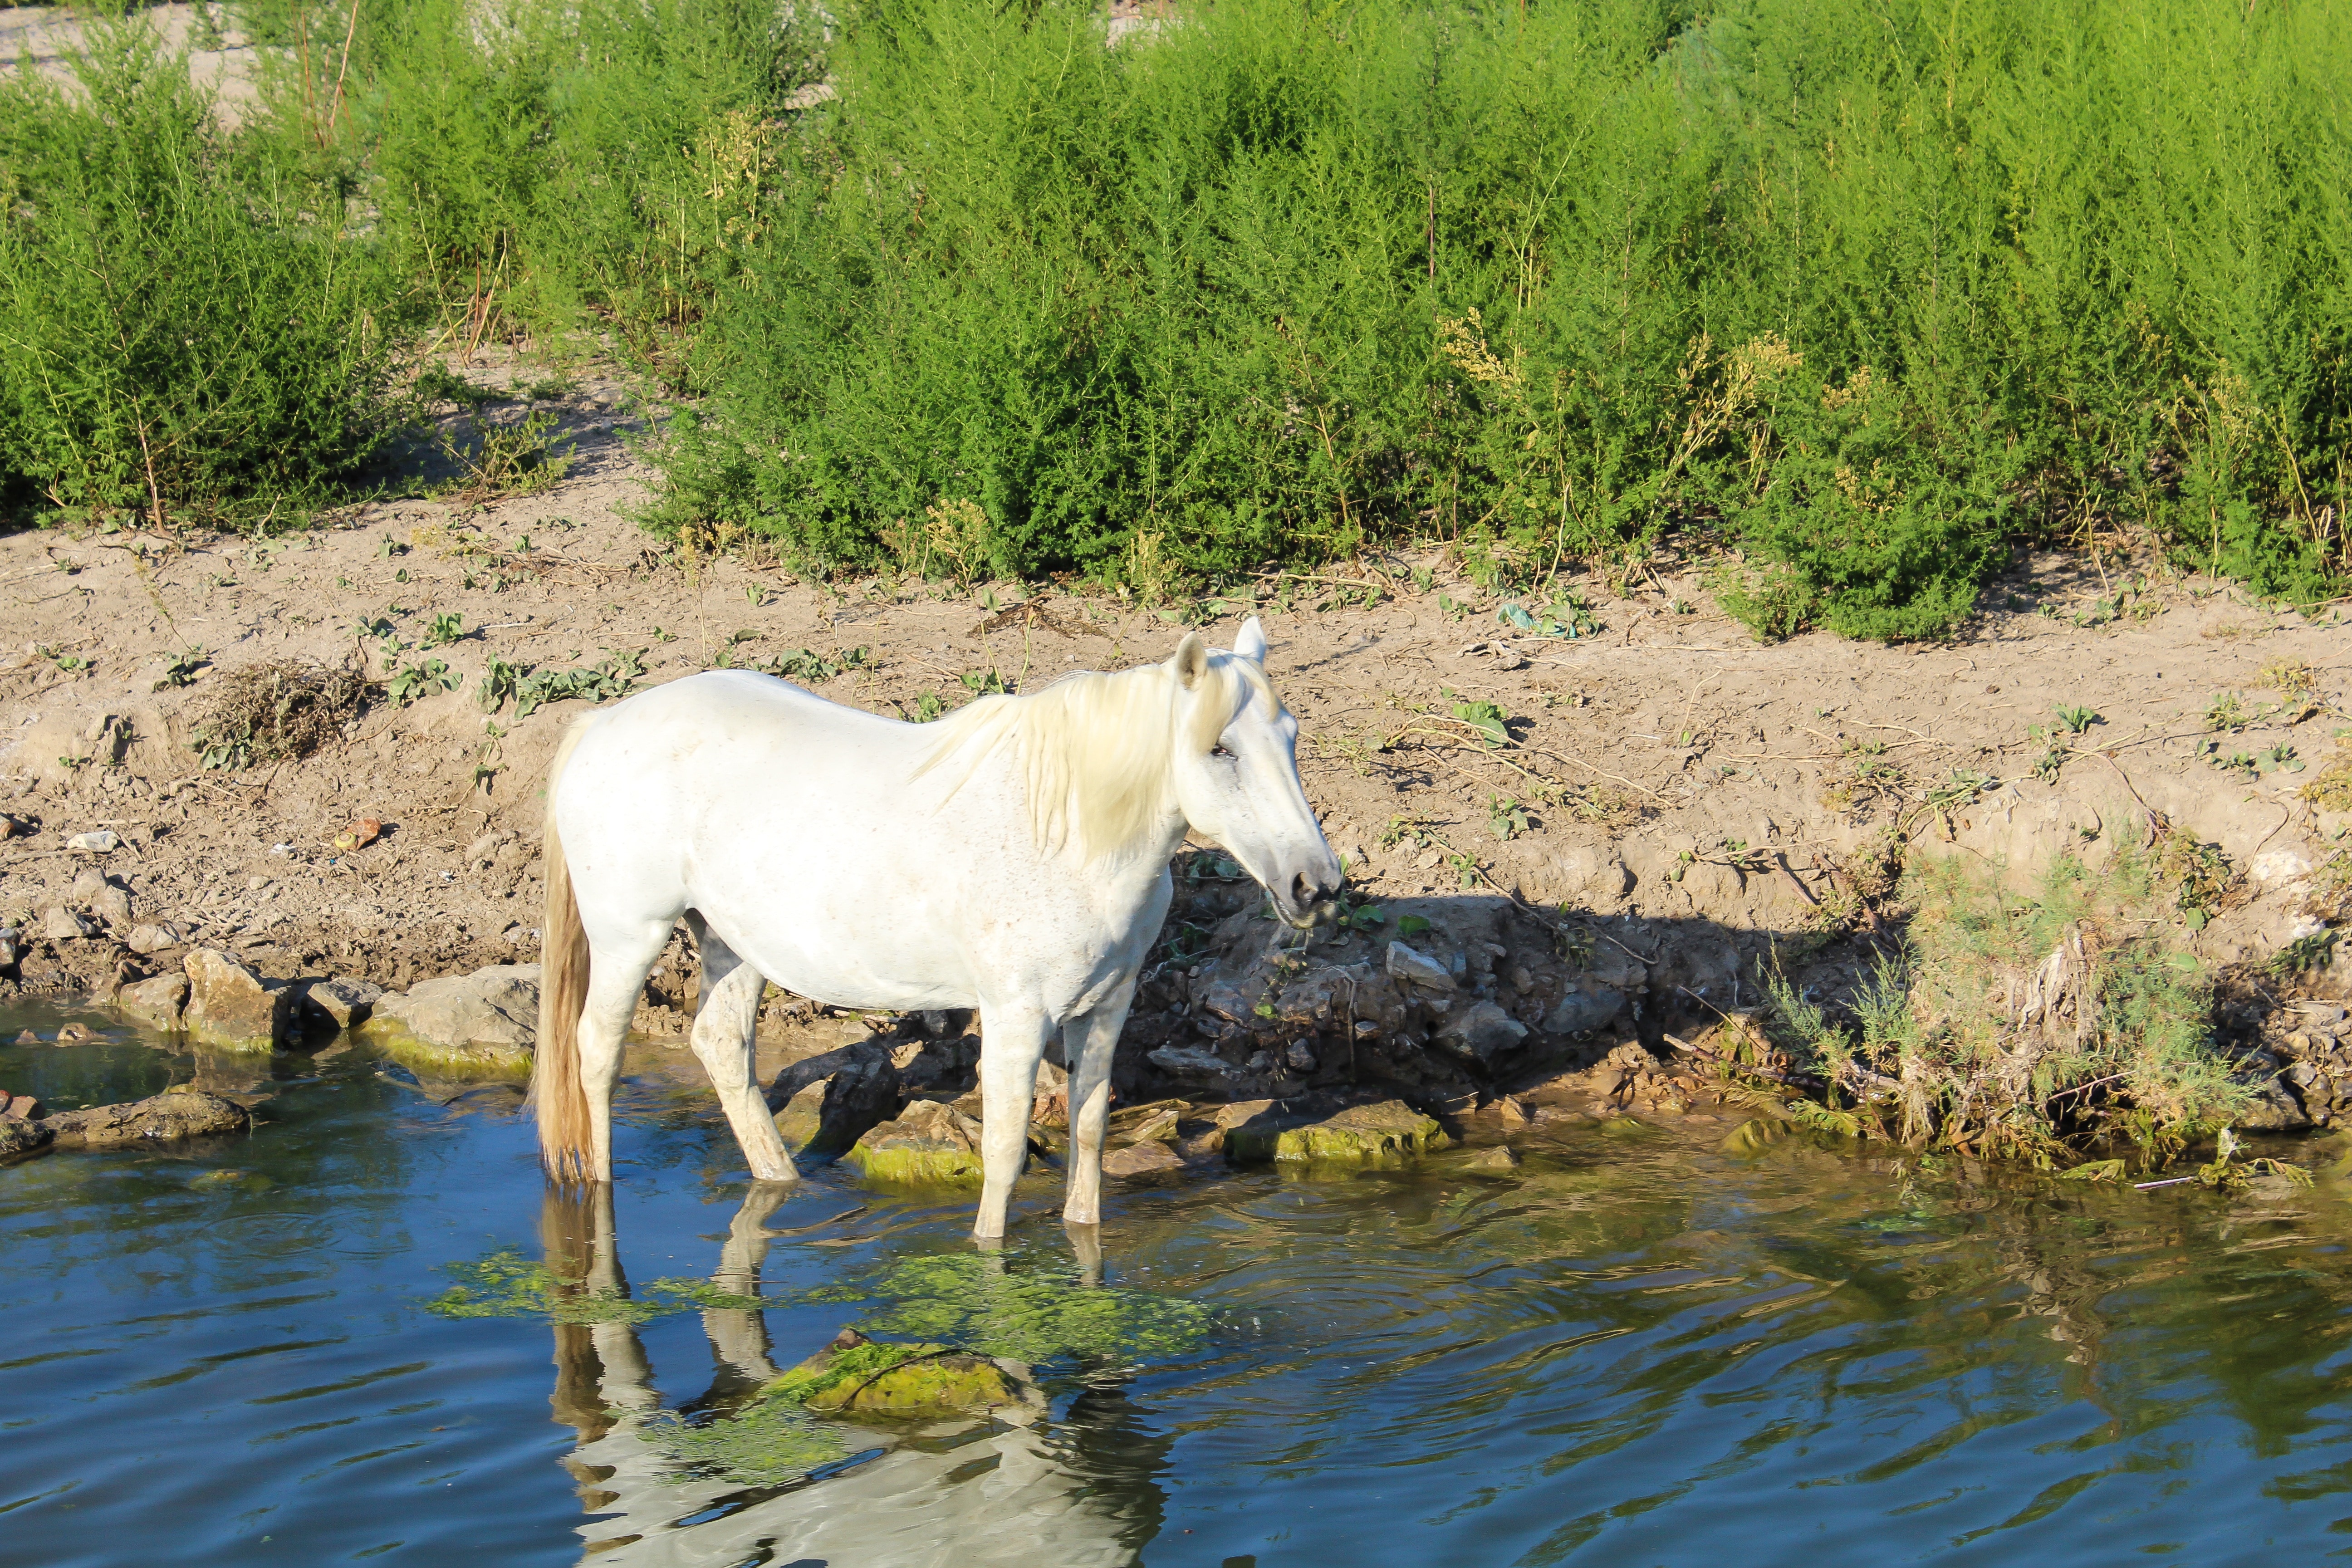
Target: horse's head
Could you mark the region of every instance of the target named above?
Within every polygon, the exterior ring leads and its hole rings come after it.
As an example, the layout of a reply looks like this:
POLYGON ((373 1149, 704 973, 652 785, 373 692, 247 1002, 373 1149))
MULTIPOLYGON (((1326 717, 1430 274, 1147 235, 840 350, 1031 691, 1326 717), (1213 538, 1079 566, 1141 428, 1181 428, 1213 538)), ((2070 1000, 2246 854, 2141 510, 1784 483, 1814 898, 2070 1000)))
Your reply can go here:
POLYGON ((1181 690, 1172 769, 1177 800, 1191 828, 1221 845, 1270 893, 1278 914, 1293 925, 1305 927, 1341 887, 1341 868, 1304 795, 1295 757, 1298 724, 1275 695, 1262 669, 1267 641, 1257 619, 1246 620, 1231 652, 1206 647, 1196 635, 1187 635, 1168 666, 1181 690))

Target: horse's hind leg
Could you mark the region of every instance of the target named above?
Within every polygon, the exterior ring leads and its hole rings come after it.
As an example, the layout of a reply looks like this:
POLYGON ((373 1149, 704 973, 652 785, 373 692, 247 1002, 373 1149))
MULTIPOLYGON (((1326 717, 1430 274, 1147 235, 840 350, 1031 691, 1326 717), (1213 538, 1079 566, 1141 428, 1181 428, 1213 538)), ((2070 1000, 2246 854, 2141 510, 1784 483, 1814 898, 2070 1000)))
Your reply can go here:
POLYGON ((691 1033, 691 1046, 709 1073, 737 1140, 756 1181, 790 1182, 797 1179, 798 1172, 780 1136, 755 1079, 757 1012, 766 982, 761 973, 741 961, 694 910, 686 917, 696 940, 701 965, 700 1002, 691 1033))
POLYGON ((608 1183, 613 1179, 611 1150, 611 1101, 620 1070, 624 1043, 647 976, 667 942, 673 926, 666 921, 642 923, 617 938, 608 931, 601 941, 592 929, 591 976, 578 1031, 580 1078, 589 1113, 593 1181, 608 1183))

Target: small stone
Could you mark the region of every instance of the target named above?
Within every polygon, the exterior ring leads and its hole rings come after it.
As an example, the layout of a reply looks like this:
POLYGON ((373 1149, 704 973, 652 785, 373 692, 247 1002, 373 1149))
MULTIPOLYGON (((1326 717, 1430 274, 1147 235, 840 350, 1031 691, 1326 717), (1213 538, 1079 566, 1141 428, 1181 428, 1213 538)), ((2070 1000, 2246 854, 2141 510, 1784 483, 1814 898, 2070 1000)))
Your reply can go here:
POLYGON ((1494 1108, 1497 1116, 1505 1125, 1515 1127, 1527 1125, 1528 1118, 1525 1109, 1519 1100, 1513 1096, 1506 1095, 1496 1099, 1494 1108))
POLYGON ((42 932, 45 937, 53 942, 67 942, 99 935, 102 929, 97 922, 62 905, 50 907, 44 915, 42 932))
POLYGON ((1507 1145, 1496 1145, 1470 1152, 1460 1161, 1459 1168, 1471 1171, 1515 1171, 1522 1165, 1521 1158, 1507 1145))
POLYGON ((1212 1052, 1191 1047, 1171 1046, 1153 1049, 1146 1058, 1151 1064, 1174 1076, 1197 1079, 1225 1079, 1233 1076, 1235 1069, 1212 1052))
POLYGON ((16 1095, 8 1098, 5 1107, 0 1107, 0 1114, 37 1121, 45 1113, 43 1104, 37 1098, 27 1095, 16 1095))
POLYGON ((21 935, 15 928, 0 929, 0 968, 11 967, 17 963, 21 956, 21 935))
POLYGON ((44 1043, 39 1035, 29 1027, 21 1031, 13 1043, 19 1046, 31 1046, 44 1043))
POLYGON ((1183 1169, 1185 1160, 1166 1143, 1158 1142, 1143 1142, 1110 1151, 1102 1157, 1102 1170, 1106 1175, 1121 1178, 1132 1178, 1183 1169))
POLYGON ((109 853, 120 847, 120 839, 111 830, 96 830, 75 835, 68 839, 65 847, 68 851, 99 854, 109 853))
POLYGON ((1541 1026, 1546 1032, 1557 1035, 1575 1035, 1600 1028, 1616 1017, 1624 1005, 1623 994, 1610 987, 1591 986, 1568 991, 1543 1018, 1541 1026))
POLYGON ((1314 1053, 1304 1040, 1291 1042, 1285 1053, 1285 1062, 1291 1070, 1303 1074, 1313 1073, 1318 1065, 1314 1053))
POLYGON ((1435 1043, 1456 1055, 1484 1064, 1523 1043, 1528 1032, 1527 1027, 1494 1003, 1480 1000, 1449 1017, 1435 1037, 1435 1043))
POLYGON ((349 976, 336 976, 330 979, 302 982, 304 996, 310 1005, 339 1028, 350 1028, 365 1022, 373 1007, 385 994, 383 988, 367 981, 349 976))
POLYGON ((134 953, 148 954, 182 945, 187 941, 185 931, 175 923, 147 923, 131 926, 125 942, 134 953))
POLYGON ((56 1037, 56 1044, 61 1046, 93 1042, 100 1037, 89 1027, 78 1022, 67 1024, 60 1027, 56 1037))
POLYGON ((1386 953, 1386 970, 1391 978, 1423 986, 1433 991, 1451 992, 1456 989, 1457 981, 1447 966, 1400 942, 1389 942, 1386 953))

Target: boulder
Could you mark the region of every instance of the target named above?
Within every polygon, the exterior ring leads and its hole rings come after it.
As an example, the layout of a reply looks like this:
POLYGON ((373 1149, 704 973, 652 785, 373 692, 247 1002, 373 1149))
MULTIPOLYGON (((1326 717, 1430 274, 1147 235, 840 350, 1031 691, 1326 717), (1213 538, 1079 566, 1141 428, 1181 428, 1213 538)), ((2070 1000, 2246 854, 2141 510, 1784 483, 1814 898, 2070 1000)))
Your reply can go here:
POLYGON ((1594 984, 1569 990, 1543 1018, 1541 1026, 1547 1032, 1558 1035, 1575 1035, 1601 1027, 1615 1018, 1624 1005, 1623 993, 1594 984))
POLYGON ((69 889, 68 898, 88 907, 92 913, 118 931, 127 931, 131 923, 131 909, 128 889, 115 879, 93 868, 84 868, 69 889))
POLYGON ((22 940, 19 931, 15 928, 0 929, 0 969, 11 967, 16 963, 21 956, 22 940))
POLYGON ((1485 1065, 1523 1043, 1529 1031, 1493 1001, 1478 1001, 1453 1012, 1435 1036, 1435 1044, 1459 1057, 1485 1065))
POLYGON ((125 1016, 167 1029, 178 1029, 191 992, 191 981, 184 972, 160 975, 120 987, 114 997, 114 1006, 125 1016))
POLYGON ((1195 1047, 1171 1045, 1150 1051, 1146 1058, 1150 1064, 1175 1077, 1210 1082, 1227 1081, 1239 1077, 1239 1070, 1210 1051, 1195 1047))
POLYGON ((58 1147, 97 1146, 245 1131, 250 1125, 248 1111, 233 1101, 202 1090, 182 1088, 139 1101, 53 1114, 39 1124, 49 1131, 58 1147))
POLYGON ((869 1180, 911 1184, 968 1184, 982 1181, 982 1124, 940 1101, 919 1100, 911 1102, 896 1120, 877 1124, 859 1138, 845 1157, 869 1180))
POLYGON ((201 948, 187 954, 183 965, 189 987, 181 1025, 200 1041, 237 1049, 270 1049, 287 1038, 292 1028, 292 997, 286 989, 271 987, 252 969, 224 952, 201 948))
POLYGON ((890 1118, 898 1110, 898 1089, 884 1063, 856 1060, 827 1076, 803 1085, 775 1115, 775 1124, 789 1149, 829 1155, 847 1152, 872 1128, 890 1118))
POLYGON ((793 1400, 815 1412, 924 1418, 961 1413, 990 1413, 1024 1426, 1044 1411, 1045 1398, 1030 1381, 1030 1369, 1016 1363, 961 1352, 939 1343, 901 1344, 876 1342, 846 1327, 824 1350, 761 1387, 761 1395, 793 1400))
POLYGON ((1448 1140, 1437 1121, 1398 1100, 1350 1107, 1321 1118, 1293 1117, 1273 1110, 1227 1130, 1226 1152, 1237 1162, 1345 1162, 1364 1164, 1386 1164, 1446 1146, 1448 1140))
POLYGON ((446 976, 420 983, 405 993, 383 995, 374 1001, 361 1031, 363 1037, 411 1066, 425 1066, 443 1075, 528 1078, 535 1045, 541 969, 535 964, 489 965, 467 974, 446 976))
POLYGON ((49 1144, 55 1136, 53 1131, 44 1122, 15 1115, 0 1115, 0 1159, 5 1159, 33 1152, 49 1144))

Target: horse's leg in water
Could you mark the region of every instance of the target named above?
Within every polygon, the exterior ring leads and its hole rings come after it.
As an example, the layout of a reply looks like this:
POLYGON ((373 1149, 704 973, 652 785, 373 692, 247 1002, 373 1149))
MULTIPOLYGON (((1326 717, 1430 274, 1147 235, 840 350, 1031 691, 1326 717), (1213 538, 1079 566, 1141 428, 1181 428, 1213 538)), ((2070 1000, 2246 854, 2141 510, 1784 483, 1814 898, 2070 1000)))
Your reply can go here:
POLYGON ((1102 1144, 1106 1131, 1112 1058, 1135 994, 1136 981, 1132 974, 1102 1005, 1070 1020, 1064 1027, 1065 1059, 1070 1064, 1069 1103, 1071 1145, 1066 1173, 1066 1225, 1090 1226, 1099 1223, 1102 1144))
POLYGON ((694 910, 685 917, 697 943, 701 971, 700 1000, 691 1034, 691 1047, 707 1069, 755 1182, 790 1182, 797 1179, 797 1170, 778 1132, 757 1084, 755 1068, 757 1013, 766 983, 764 977, 733 952, 694 910))
POLYGON ((611 1182, 611 1100, 620 1070, 623 1047, 646 978, 670 938, 672 921, 636 922, 617 933, 591 931, 590 981, 577 1037, 581 1084, 589 1110, 593 1181, 611 1182))
POLYGON ((983 1110, 982 1152, 984 1182, 973 1234, 982 1238, 1002 1237, 1013 1189, 1025 1165, 1028 1123, 1034 1097, 1036 1070, 1055 1024, 1033 1005, 992 1008, 983 1004, 981 1076, 983 1110))

